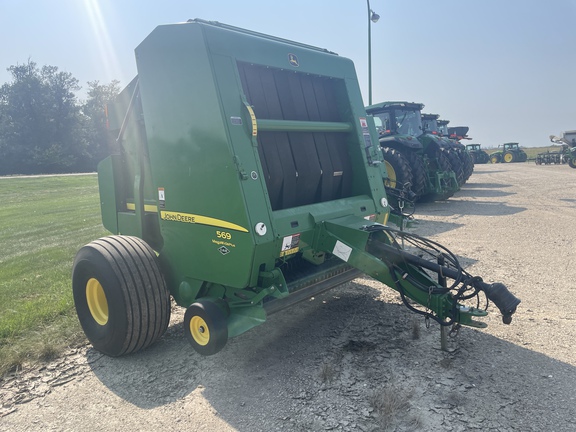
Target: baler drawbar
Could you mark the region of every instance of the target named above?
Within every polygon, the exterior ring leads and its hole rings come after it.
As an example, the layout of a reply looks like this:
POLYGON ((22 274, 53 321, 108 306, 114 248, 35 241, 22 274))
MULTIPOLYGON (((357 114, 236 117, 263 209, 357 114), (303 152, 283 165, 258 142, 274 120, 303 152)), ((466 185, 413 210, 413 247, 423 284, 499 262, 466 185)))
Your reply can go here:
POLYGON ((158 26, 136 49, 138 75, 108 108, 109 129, 116 137, 111 155, 99 164, 98 173, 103 224, 113 235, 96 240, 82 247, 75 257, 72 279, 74 299, 80 323, 94 348, 113 357, 142 350, 159 339, 168 327, 172 299, 185 309, 184 332, 195 350, 204 355, 216 354, 228 340, 266 321, 267 315, 365 274, 398 291, 406 307, 442 325, 487 326, 476 319, 487 315, 488 301, 480 308, 481 293, 496 305, 508 325, 520 301, 501 283, 488 284, 464 271, 453 253, 431 240, 387 226, 390 212, 384 184, 387 174, 373 119, 365 113, 353 62, 326 50, 214 22, 193 19, 183 24, 158 26))

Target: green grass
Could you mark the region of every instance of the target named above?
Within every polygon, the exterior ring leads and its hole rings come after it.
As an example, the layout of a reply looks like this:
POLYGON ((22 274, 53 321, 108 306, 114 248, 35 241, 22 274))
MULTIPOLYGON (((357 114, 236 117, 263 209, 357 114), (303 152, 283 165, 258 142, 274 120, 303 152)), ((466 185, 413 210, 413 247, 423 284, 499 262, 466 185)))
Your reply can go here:
POLYGON ((19 368, 22 364, 55 357, 67 347, 85 340, 75 315, 71 287, 71 268, 76 251, 86 243, 107 233, 101 224, 97 180, 97 175, 65 176, 30 178, 0 178, 0 376, 9 371, 19 368))

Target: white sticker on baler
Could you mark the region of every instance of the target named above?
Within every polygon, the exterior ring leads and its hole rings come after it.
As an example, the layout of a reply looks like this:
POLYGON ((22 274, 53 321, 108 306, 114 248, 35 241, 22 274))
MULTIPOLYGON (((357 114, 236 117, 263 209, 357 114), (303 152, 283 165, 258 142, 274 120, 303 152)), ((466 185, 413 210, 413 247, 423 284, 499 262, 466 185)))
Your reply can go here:
POLYGON ((339 241, 337 241, 334 247, 333 251, 333 255, 334 255, 346 262, 348 262, 352 249, 352 248, 339 241))

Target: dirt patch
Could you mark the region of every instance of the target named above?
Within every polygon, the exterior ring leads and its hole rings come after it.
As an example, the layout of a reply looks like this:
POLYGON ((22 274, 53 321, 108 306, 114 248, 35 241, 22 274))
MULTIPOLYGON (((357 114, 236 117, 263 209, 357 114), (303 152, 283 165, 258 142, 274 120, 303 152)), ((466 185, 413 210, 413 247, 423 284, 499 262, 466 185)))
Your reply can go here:
POLYGON ((450 352, 441 351, 438 325, 429 326, 402 306, 395 291, 363 277, 295 307, 271 316, 267 323, 233 340, 216 357, 197 356, 182 336, 182 310, 176 309, 169 330, 159 343, 144 352, 121 358, 106 358, 87 346, 70 351, 69 355, 40 369, 24 371, 0 382, 0 431, 100 429, 106 431, 118 430, 311 431, 330 430, 349 431, 467 431, 471 430, 518 431, 563 431, 576 429, 576 354, 574 350, 576 311, 576 265, 576 171, 566 166, 539 166, 528 164, 478 165, 468 183, 451 200, 418 206, 415 232, 442 243, 455 253, 469 272, 483 277, 486 282, 503 282, 523 301, 510 327, 503 324, 493 304, 484 330, 464 328, 449 343, 450 352))

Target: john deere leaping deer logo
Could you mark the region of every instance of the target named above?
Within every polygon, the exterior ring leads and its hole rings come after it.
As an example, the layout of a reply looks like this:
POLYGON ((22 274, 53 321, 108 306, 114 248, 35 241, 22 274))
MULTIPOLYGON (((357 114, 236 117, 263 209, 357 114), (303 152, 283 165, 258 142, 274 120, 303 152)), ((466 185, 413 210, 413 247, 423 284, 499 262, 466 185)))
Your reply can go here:
POLYGON ((295 54, 289 53, 288 55, 288 59, 291 66, 295 67, 299 67, 299 62, 297 57, 295 54))

